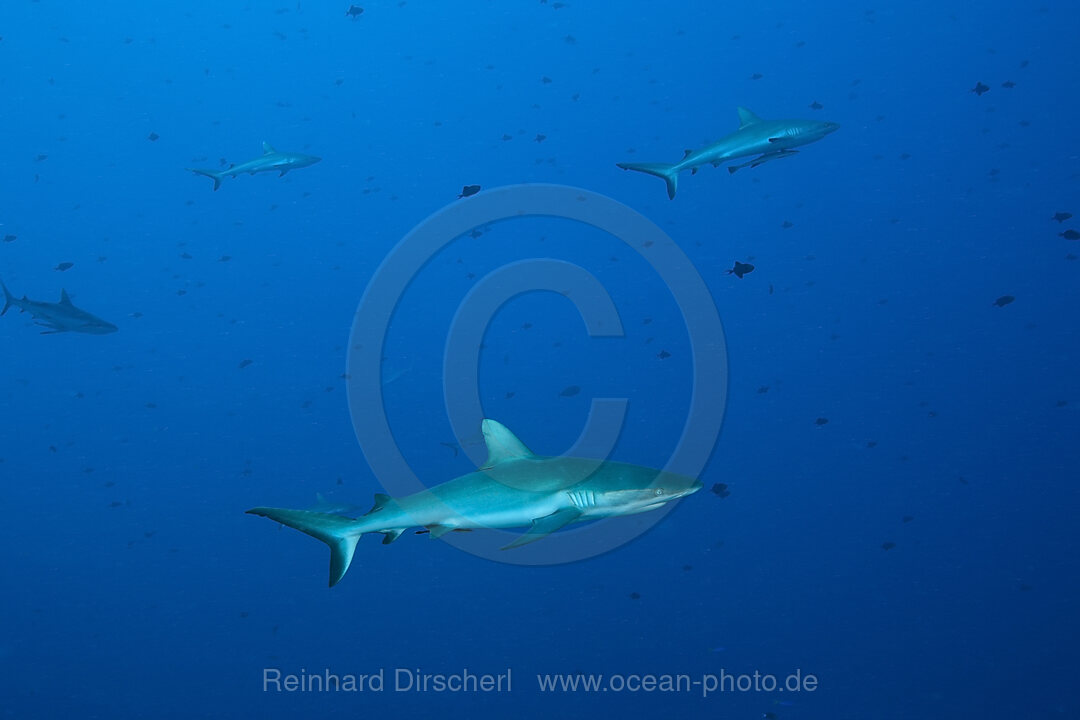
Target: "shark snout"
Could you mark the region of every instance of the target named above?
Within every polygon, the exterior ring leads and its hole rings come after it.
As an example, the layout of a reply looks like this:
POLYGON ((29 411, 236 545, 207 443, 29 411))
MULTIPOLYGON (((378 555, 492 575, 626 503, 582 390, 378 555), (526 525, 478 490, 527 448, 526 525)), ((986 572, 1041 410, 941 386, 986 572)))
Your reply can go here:
POLYGON ((825 122, 825 134, 832 133, 840 128, 840 124, 833 122, 825 122))

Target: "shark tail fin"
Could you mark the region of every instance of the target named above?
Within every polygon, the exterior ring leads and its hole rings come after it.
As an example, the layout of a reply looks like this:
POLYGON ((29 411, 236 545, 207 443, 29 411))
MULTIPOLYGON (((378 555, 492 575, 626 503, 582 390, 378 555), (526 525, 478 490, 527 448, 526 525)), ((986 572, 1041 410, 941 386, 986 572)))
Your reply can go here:
POLYGON ((196 174, 208 177, 214 180, 214 185, 213 190, 216 191, 218 190, 224 177, 224 174, 210 170, 189 168, 190 171, 196 174))
POLYGON ((14 303, 15 299, 1 279, 0 282, 0 288, 2 288, 4 296, 4 304, 2 310, 0 310, 0 316, 4 315, 14 303))
POLYGON ((358 521, 337 515, 310 511, 262 507, 255 507, 246 513, 265 517, 303 532, 322 541, 328 545, 331 553, 329 579, 329 586, 333 587, 344 576, 352 561, 356 545, 362 533, 358 521))
POLYGON ((671 165, 663 163, 618 163, 617 166, 623 169, 641 172, 661 178, 665 181, 669 199, 674 199, 677 190, 678 178, 678 171, 675 165, 671 165))

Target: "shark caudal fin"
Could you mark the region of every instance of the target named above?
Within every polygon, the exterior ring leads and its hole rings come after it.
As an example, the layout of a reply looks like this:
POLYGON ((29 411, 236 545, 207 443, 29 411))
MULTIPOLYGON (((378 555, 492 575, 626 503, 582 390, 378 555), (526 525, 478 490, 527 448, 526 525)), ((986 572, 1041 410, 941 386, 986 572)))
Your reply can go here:
POLYGON ((667 188, 667 192, 669 199, 674 199, 677 190, 678 178, 678 173, 676 166, 663 163, 618 163, 617 167, 628 170, 646 173, 664 179, 667 188))
POLYGON ((362 533, 357 528, 359 523, 355 520, 332 514, 300 510, 262 507, 255 507, 246 513, 265 517, 303 532, 324 542, 330 547, 331 554, 329 576, 329 586, 333 587, 344 576, 352 561, 356 545, 362 533))
POLYGON ((188 170, 196 174, 208 177, 214 180, 213 190, 217 192, 225 175, 221 173, 209 170, 188 168, 188 170))
POLYGON ((12 296, 10 292, 1 279, 0 281, 0 288, 2 288, 4 295, 4 303, 3 308, 0 312, 0 316, 5 314, 13 304, 14 296, 12 296))

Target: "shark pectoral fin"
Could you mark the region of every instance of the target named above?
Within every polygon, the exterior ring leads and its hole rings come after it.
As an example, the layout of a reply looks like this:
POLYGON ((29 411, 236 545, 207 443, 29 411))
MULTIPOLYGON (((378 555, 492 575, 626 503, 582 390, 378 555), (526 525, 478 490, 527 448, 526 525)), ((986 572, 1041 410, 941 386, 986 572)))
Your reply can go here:
POLYGON ((287 173, 289 170, 289 168, 282 168, 279 173, 279 177, 284 177, 287 173))
POLYGON ((779 142, 784 138, 778 137, 770 137, 769 139, 768 137, 768 142, 773 143, 779 142))
POLYGON ((573 523, 581 517, 582 511, 577 508, 562 508, 551 515, 534 519, 529 530, 501 549, 505 550, 517 547, 537 541, 569 524, 573 523))

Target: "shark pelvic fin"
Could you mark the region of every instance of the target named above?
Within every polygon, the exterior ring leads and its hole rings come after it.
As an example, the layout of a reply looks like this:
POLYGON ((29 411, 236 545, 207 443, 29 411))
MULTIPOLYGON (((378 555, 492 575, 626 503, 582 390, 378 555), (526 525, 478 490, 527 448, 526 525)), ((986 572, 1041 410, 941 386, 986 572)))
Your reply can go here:
POLYGON ((738 107, 737 111, 740 121, 740 129, 762 122, 761 118, 751 111, 743 107, 738 107))
POLYGON ((326 543, 330 548, 331 556, 330 561, 329 586, 334 586, 344 576, 352 561, 356 545, 362 532, 356 531, 357 521, 330 514, 309 511, 262 507, 257 507, 247 511, 247 513, 269 518, 280 523, 301 531, 326 543))
POLYGON ((508 429, 500 423, 491 419, 483 419, 482 424, 482 433, 489 453, 488 460, 481 469, 488 469, 508 460, 531 458, 535 455, 508 429))
POLYGON ((404 532, 404 528, 394 528, 381 531, 384 536, 382 542, 383 545, 387 545, 393 542, 404 532))
POLYGON ((506 550, 541 540, 548 535, 577 520, 581 517, 582 511, 576 507, 562 508, 551 515, 534 519, 529 530, 501 549, 506 550))

